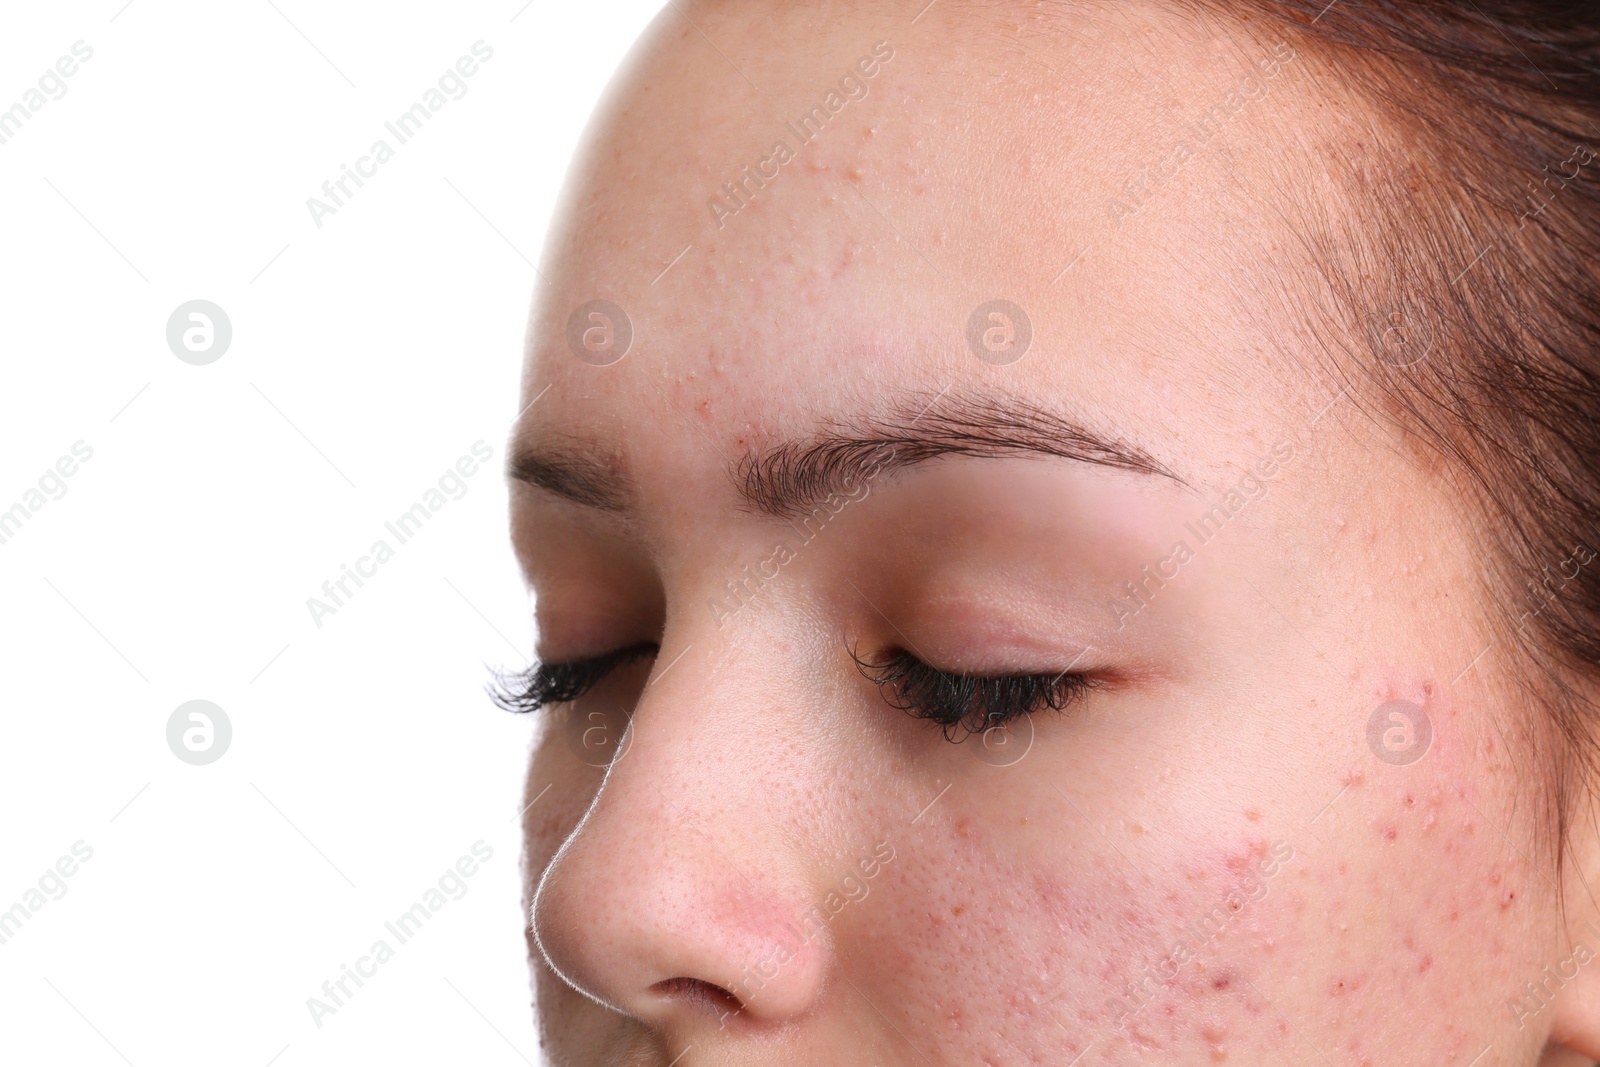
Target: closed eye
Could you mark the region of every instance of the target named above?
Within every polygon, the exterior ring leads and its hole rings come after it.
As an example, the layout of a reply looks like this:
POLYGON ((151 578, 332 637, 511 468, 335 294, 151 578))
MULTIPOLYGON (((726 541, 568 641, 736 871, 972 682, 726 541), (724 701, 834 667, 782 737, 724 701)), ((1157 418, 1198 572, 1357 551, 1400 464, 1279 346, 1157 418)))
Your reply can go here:
MULTIPOLYGON (((889 705, 939 726, 948 741, 957 741, 1043 710, 1062 711, 1103 683, 1089 674, 1071 672, 988 675, 953 673, 933 668, 906 650, 895 650, 867 660, 851 649, 850 654, 860 673, 879 687, 889 705)), ((642 642, 589 658, 558 663, 540 662, 524 671, 496 674, 488 693, 496 705, 514 713, 532 713, 548 705, 576 701, 621 666, 658 653, 659 647, 655 642, 642 642)))
POLYGON ((849 650, 860 672, 879 687, 886 702, 918 719, 924 719, 940 726, 946 739, 955 742, 1000 726, 1022 716, 1045 710, 1061 711, 1104 683, 1095 676, 1074 672, 983 675, 952 673, 936 669, 905 650, 895 650, 867 660, 849 650))
POLYGON ((545 706, 576 700, 602 681, 618 667, 656 654, 660 648, 655 642, 642 642, 586 659, 559 663, 538 662, 524 671, 496 674, 488 689, 490 697, 499 707, 514 713, 532 713, 545 706))

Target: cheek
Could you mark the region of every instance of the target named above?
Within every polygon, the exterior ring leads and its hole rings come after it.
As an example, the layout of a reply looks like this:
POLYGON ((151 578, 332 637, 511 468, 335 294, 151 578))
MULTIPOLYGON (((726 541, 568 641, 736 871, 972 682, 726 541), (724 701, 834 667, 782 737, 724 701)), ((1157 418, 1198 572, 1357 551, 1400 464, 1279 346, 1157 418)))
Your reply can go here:
MULTIPOLYGON (((1483 812, 1501 810, 1494 761, 1453 713, 1431 700, 1436 735, 1428 756, 1406 767, 1382 764, 1363 751, 1343 772, 1326 768, 1327 787, 1307 791, 1319 799, 1187 813, 1188 825, 1206 828, 1179 840, 1117 820, 1091 827, 1071 809, 1029 812, 1051 830, 1021 843, 990 819, 952 809, 908 844, 874 890, 870 927, 855 931, 872 986, 912 1012, 933 1056, 979 1062, 1077 1062, 1082 1067, 1147 1060, 1246 1064, 1315 1061, 1319 1050, 1341 1063, 1468 1062, 1488 1045, 1527 1042, 1533 1035, 1516 1034, 1502 1003, 1539 964, 1533 921, 1540 915, 1534 874, 1483 812), (1274 819, 1273 806, 1295 810, 1274 819)), ((1223 792, 1260 801, 1265 787, 1236 782, 1223 792)))
POLYGON ((872 980, 894 990, 898 1003, 917 1005, 933 1056, 981 1062, 1123 1063, 1154 1055, 1208 1063, 1239 1047, 1283 1051, 1291 1032, 1256 988, 1280 960, 1298 955, 1305 900, 1295 878, 1301 857, 1280 844, 1278 853, 1292 857, 1261 876, 1258 865, 1274 861, 1273 842, 1241 816, 1234 845, 1179 855, 1146 838, 1118 841, 1121 852, 1059 817, 1061 850, 1023 863, 996 854, 999 843, 974 821, 956 817, 951 827, 905 849, 906 863, 887 872, 879 928, 894 927, 898 936, 878 936, 882 967, 872 980))
MULTIPOLYGON (((1360 757, 1350 761, 1340 779, 1341 790, 1316 823, 1305 849, 1307 912, 1299 918, 1306 950, 1300 968, 1304 1025, 1330 1050, 1339 1050, 1357 1063, 1429 1058, 1436 1062, 1468 1062, 1492 1046, 1509 1062, 1532 1062, 1539 1040, 1536 1026, 1520 1027, 1505 1003, 1548 960, 1547 938, 1556 925, 1553 863, 1532 846, 1536 805, 1528 804, 1528 781, 1507 761, 1502 732, 1481 710, 1452 697, 1449 685, 1390 681, 1369 687, 1370 708, 1381 710, 1398 701, 1422 710, 1431 736, 1425 751, 1386 751, 1375 718, 1369 719, 1360 757)), ((1400 744, 1418 736, 1395 719, 1400 744)))

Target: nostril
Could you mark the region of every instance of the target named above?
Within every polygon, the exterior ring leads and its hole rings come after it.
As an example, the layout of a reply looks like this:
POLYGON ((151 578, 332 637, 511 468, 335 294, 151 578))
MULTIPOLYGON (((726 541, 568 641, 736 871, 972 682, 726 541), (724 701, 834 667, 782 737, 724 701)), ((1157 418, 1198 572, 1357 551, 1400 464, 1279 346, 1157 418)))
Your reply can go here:
POLYGON ((676 999, 686 1003, 704 1007, 720 1015, 727 1012, 739 1013, 745 1008, 738 997, 723 987, 698 979, 686 977, 676 977, 657 982, 649 988, 651 992, 665 998, 676 999))

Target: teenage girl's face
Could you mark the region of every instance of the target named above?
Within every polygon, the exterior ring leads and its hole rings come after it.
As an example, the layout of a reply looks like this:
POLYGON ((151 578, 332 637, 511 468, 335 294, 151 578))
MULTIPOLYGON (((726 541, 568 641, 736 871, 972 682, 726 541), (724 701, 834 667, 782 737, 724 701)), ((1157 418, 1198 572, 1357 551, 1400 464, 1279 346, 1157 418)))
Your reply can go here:
MULTIPOLYGON (((526 787, 531 958, 545 1051, 552 1064, 1378 1064, 1538 1064, 1552 1035, 1591 1052, 1597 934, 1586 892, 1561 916, 1555 862, 1533 846, 1539 782, 1517 744, 1533 708, 1505 685, 1511 653, 1490 640, 1478 547, 1403 431, 1329 375, 1288 289, 1313 272, 1293 221, 1339 201, 1328 168, 1380 159, 1359 143, 1372 122, 1290 37, 1185 21, 1142 2, 1083 12, 958 14, 959 5, 672 3, 657 19, 600 118, 545 258, 515 445, 514 538, 536 598, 540 660, 560 665, 632 648, 575 701, 546 708, 526 787)), ((1372 330, 1351 332, 1344 359, 1408 361, 1426 341, 1394 308, 1372 309, 1372 330)))

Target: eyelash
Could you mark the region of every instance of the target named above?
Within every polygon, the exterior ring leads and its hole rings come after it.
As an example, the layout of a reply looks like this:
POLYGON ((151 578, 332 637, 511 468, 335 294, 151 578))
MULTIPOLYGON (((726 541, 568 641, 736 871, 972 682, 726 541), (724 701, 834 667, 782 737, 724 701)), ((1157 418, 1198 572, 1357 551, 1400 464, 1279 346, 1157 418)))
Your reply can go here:
POLYGON ((887 653, 875 660, 862 659, 851 649, 850 654, 860 672, 881 689, 886 702, 914 717, 939 725, 947 741, 955 742, 1045 709, 1062 711, 1102 684, 1101 680, 1082 673, 991 675, 954 674, 933 668, 906 650, 887 653))
POLYGON ((656 644, 647 642, 621 648, 589 659, 558 663, 539 662, 525 670, 505 674, 497 673, 488 688, 489 694, 495 704, 505 710, 519 714, 535 712, 548 705, 573 701, 581 697, 620 666, 656 654, 659 648, 656 644))
MULTIPOLYGON (((1102 684, 1099 679, 1080 673, 999 675, 991 676, 954 674, 933 668, 905 650, 887 653, 875 660, 862 659, 852 648, 849 653, 861 674, 879 687, 886 702, 914 717, 939 725, 947 741, 957 741, 1045 709, 1062 711, 1102 684)), ((619 667, 659 652, 655 643, 640 643, 583 660, 560 663, 537 663, 524 671, 496 675, 488 691, 495 704, 512 713, 533 713, 548 705, 577 700, 619 667)))

